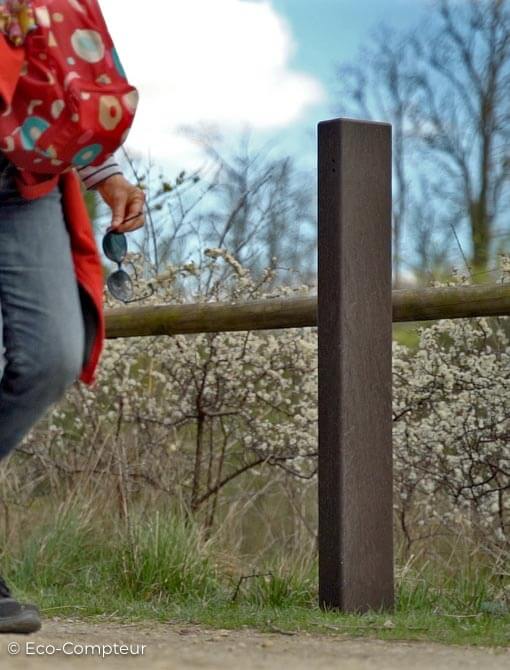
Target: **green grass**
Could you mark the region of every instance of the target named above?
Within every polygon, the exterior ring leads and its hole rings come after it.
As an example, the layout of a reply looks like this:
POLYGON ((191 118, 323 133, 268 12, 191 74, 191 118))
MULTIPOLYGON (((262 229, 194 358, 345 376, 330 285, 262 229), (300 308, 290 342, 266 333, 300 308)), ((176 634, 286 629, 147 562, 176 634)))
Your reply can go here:
POLYGON ((36 524, 28 534, 25 530, 13 541, 2 545, 10 547, 2 556, 2 571, 19 598, 37 602, 46 616, 69 616, 92 620, 141 621, 168 621, 199 624, 222 628, 248 627, 285 634, 303 631, 351 637, 369 636, 389 640, 432 640, 450 644, 507 645, 510 638, 510 613, 503 596, 507 585, 487 568, 469 566, 449 574, 425 566, 421 572, 406 570, 406 575, 398 586, 395 612, 348 615, 321 611, 316 605, 316 567, 313 561, 286 564, 281 557, 254 567, 253 559, 241 570, 242 562, 237 558, 235 571, 228 552, 217 539, 205 541, 196 525, 174 516, 154 515, 151 519, 133 518, 129 526, 117 526, 112 520, 92 521, 67 510, 50 522, 36 524))
POLYGON ((407 323, 393 323, 393 339, 397 341, 400 344, 406 346, 411 350, 415 350, 418 348, 420 336, 417 328, 427 322, 417 322, 407 323))

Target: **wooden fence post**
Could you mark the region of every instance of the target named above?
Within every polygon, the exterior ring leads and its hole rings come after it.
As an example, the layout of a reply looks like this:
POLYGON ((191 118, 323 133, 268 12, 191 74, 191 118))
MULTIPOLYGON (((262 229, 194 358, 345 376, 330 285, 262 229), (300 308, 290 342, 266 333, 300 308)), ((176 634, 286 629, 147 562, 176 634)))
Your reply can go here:
POLYGON ((345 119, 335 119, 318 124, 318 196, 319 200, 318 263, 319 411, 319 599, 321 607, 353 612, 393 607, 392 462, 391 352, 392 346, 391 238, 391 125, 345 119))

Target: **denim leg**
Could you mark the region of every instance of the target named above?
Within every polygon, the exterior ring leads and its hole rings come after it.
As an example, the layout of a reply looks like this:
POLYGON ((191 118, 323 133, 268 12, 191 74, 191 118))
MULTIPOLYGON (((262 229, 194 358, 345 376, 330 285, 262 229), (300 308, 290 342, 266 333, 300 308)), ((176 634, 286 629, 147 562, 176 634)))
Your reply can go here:
POLYGON ((2 161, 0 156, 0 309, 1 313, 0 350, 0 459, 19 444, 31 428, 65 392, 79 376, 84 359, 85 333, 83 315, 72 260, 69 237, 63 216, 60 191, 56 187, 50 194, 36 200, 23 200, 1 174, 2 161))

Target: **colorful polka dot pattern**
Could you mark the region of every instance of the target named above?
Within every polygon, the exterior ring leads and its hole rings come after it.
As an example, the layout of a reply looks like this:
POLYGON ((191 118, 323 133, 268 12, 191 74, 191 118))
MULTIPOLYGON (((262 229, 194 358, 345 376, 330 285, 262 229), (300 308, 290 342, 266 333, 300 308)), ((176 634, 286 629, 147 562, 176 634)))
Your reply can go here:
MULTIPOLYGON (((47 175, 58 174, 71 166, 82 167, 102 163, 126 140, 137 110, 138 92, 127 80, 123 67, 106 25, 97 0, 13 0, 0 0, 0 10, 24 5, 25 15, 33 18, 32 24, 19 22, 25 53, 25 60, 12 104, 0 117, 0 150, 8 154, 11 161, 22 170, 31 174, 47 175)), ((0 30, 10 39, 8 31, 1 26, 14 26, 14 18, 0 22, 0 30)))

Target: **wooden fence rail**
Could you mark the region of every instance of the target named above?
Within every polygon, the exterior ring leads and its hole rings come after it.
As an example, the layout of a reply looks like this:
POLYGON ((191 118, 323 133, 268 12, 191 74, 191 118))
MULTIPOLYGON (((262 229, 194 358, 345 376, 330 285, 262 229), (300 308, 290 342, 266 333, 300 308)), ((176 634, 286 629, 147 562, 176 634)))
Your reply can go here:
MULTIPOLYGON (((108 338, 148 336, 165 334, 169 335, 254 330, 280 329, 317 326, 317 296, 282 298, 244 303, 213 303, 160 305, 106 310, 106 334, 108 338)), ((392 322, 424 321, 446 318, 468 318, 476 316, 501 316, 510 315, 510 284, 419 289, 402 289, 392 291, 392 322)))
POLYGON ((105 310, 107 338, 155 335, 195 334, 206 332, 219 332, 290 328, 316 325, 317 297, 301 297, 296 298, 272 299, 242 303, 212 303, 163 305, 105 310))
POLYGON ((321 607, 353 612, 392 607, 394 600, 392 514, 392 322, 510 314, 510 287, 501 284, 391 291, 391 125, 344 119, 335 119, 318 125, 318 296, 275 299, 239 304, 162 305, 106 310, 106 333, 109 338, 171 334, 287 328, 318 326, 319 475, 318 479, 319 531, 319 600, 321 607))

